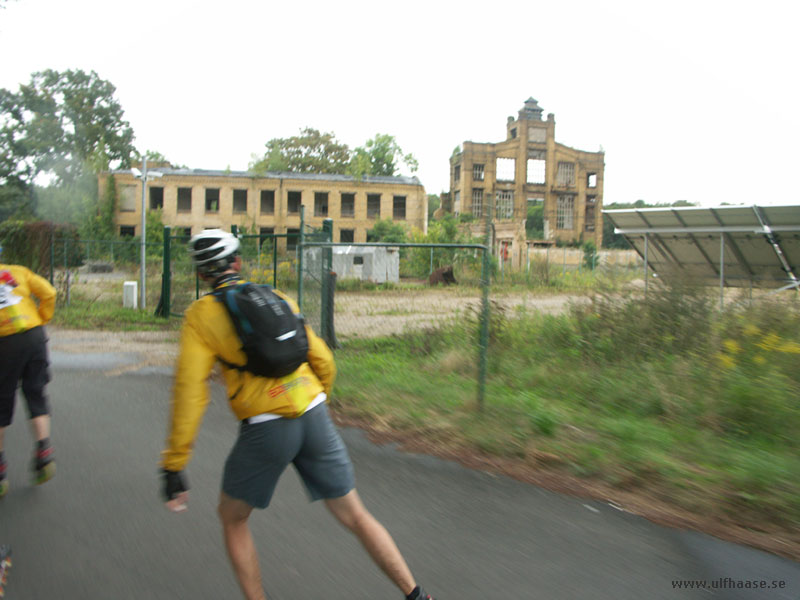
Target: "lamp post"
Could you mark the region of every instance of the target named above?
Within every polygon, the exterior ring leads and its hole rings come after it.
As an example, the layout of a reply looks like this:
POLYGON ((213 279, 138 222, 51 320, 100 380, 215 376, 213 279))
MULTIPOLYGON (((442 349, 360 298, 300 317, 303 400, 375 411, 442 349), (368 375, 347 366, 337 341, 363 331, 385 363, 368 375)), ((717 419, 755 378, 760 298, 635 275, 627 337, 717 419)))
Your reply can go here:
POLYGON ((133 176, 142 181, 141 212, 140 270, 140 306, 143 310, 146 305, 146 193, 147 181, 160 177, 164 174, 157 172, 147 173, 147 159, 143 156, 142 163, 142 172, 135 168, 131 169, 133 176))

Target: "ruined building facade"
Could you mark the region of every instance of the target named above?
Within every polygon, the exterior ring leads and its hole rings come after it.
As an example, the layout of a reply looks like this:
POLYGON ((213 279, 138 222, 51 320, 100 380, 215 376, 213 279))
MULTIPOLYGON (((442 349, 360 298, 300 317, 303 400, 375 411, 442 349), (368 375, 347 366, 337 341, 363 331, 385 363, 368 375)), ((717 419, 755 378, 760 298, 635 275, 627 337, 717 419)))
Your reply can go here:
POLYGON ((493 250, 514 266, 521 266, 525 262, 528 244, 548 245, 557 241, 581 243, 591 239, 599 249, 602 241, 602 209, 604 166, 604 153, 581 151, 555 142, 555 115, 548 114, 546 120, 542 120, 542 110, 534 98, 528 98, 516 119, 508 116, 506 141, 495 143, 464 142, 460 151, 453 154, 450 160, 450 191, 443 200, 443 211, 474 216, 473 235, 482 235, 485 219, 490 212, 493 250), (543 204, 544 235, 542 240, 527 240, 525 226, 528 205, 543 204))
MULTIPOLYGON (((160 210, 163 223, 174 228, 177 234, 194 235, 209 227, 230 230, 233 224, 245 233, 274 234, 298 233, 300 225, 300 207, 305 206, 305 224, 320 229, 325 218, 332 218, 334 223, 333 242, 366 242, 368 233, 378 219, 400 222, 412 228, 427 232, 427 194, 417 177, 366 176, 360 179, 347 175, 328 174, 276 173, 253 174, 249 172, 176 169, 164 164, 148 168, 148 172, 161 173, 159 178, 148 181, 145 199, 145 211, 160 210)), ((117 196, 115 223, 119 236, 140 235, 142 195, 141 181, 130 170, 113 171, 117 196)), ((104 192, 109 172, 99 176, 99 189, 104 192)), ((278 241, 279 250, 286 250, 286 238, 278 241)))

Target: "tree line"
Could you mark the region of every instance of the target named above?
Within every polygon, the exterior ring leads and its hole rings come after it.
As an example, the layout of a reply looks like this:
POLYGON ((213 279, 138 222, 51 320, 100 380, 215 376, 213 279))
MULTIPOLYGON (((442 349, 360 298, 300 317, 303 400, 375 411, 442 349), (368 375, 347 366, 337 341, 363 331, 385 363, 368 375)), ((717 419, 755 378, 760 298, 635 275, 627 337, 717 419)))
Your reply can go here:
MULTIPOLYGON (((157 162, 170 162, 162 153, 152 150, 141 152, 134 144, 135 134, 116 95, 116 87, 93 71, 74 70, 58 71, 48 69, 31 75, 30 81, 15 90, 0 88, 0 222, 46 220, 61 224, 73 224, 86 239, 109 239, 115 236, 113 223, 116 195, 112 177, 107 190, 98 191, 97 176, 102 171, 130 168, 144 157, 157 162)), ((378 133, 361 146, 351 149, 332 134, 306 126, 295 136, 267 140, 263 155, 255 155, 249 167, 256 174, 271 171, 349 174, 359 178, 366 176, 395 176, 404 168, 414 174, 418 165, 413 155, 402 150, 393 135, 378 133)))

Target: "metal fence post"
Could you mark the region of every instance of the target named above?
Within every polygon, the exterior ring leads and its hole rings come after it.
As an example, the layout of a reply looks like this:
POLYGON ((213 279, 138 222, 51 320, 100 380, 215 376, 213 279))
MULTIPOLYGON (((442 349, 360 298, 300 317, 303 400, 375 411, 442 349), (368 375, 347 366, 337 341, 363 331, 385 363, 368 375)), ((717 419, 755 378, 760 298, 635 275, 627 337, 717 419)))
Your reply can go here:
POLYGON ((165 318, 169 317, 171 310, 171 226, 164 226, 163 231, 163 252, 161 303, 157 306, 155 314, 165 318))
POLYGON ((304 241, 305 213, 305 208, 302 204, 300 207, 300 223, 299 236, 297 248, 298 265, 297 269, 298 281, 297 285, 298 305, 302 313, 303 310, 303 263, 304 241))
MULTIPOLYGON (((331 289, 332 281, 332 255, 333 257, 332 247, 322 247, 321 274, 321 292, 320 315, 320 326, 322 337, 330 348, 334 348, 336 344, 333 333, 333 290, 331 289)), ((325 237, 325 241, 332 242, 333 232, 333 219, 327 218, 323 220, 322 229, 325 237)))

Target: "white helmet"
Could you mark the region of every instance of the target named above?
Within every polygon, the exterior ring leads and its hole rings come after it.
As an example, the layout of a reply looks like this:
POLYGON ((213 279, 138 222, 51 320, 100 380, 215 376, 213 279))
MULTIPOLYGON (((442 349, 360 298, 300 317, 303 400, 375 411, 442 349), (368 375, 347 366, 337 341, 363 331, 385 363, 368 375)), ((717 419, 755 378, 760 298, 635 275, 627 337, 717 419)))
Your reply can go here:
POLYGON ((192 237, 187 246, 194 265, 198 272, 202 274, 213 274, 227 270, 234 258, 238 253, 240 245, 239 240, 231 233, 218 229, 208 229, 192 237))

